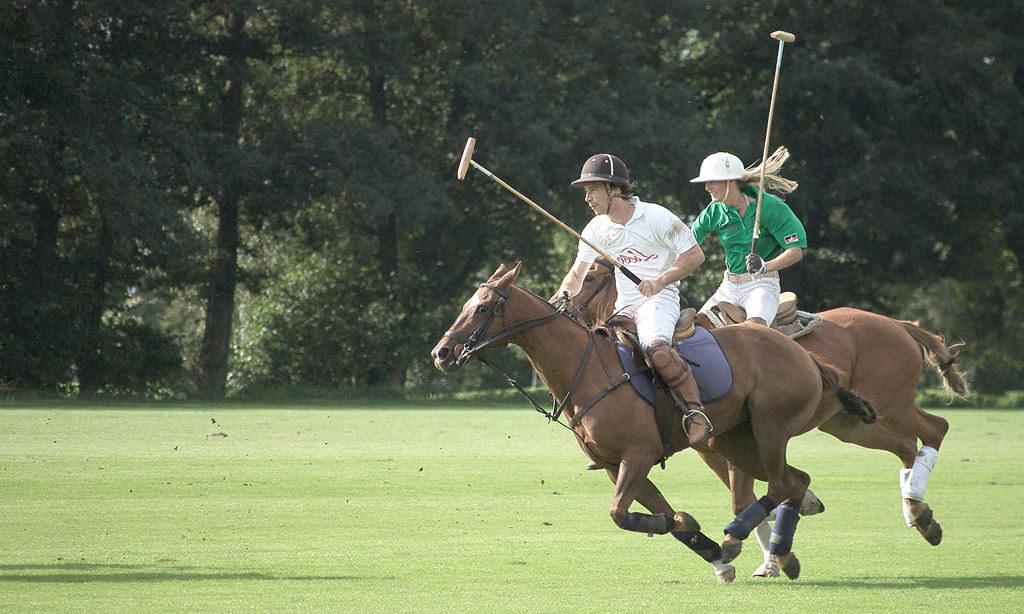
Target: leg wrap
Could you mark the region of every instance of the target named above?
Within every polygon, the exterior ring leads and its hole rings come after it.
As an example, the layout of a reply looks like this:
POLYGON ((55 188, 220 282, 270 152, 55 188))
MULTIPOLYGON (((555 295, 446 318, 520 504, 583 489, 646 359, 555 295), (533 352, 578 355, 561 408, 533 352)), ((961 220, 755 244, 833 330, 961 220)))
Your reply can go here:
POLYGON ((918 501, 923 501, 928 480, 937 460, 938 451, 929 446, 923 446, 918 452, 912 470, 901 469, 900 476, 901 491, 903 498, 918 501))
POLYGON ((767 521, 763 521, 753 531, 756 539, 762 551, 766 561, 770 560, 770 539, 772 528, 767 521))
POLYGON ((665 514, 650 515, 641 513, 627 513, 626 518, 620 526, 622 529, 636 532, 652 534, 668 534, 675 524, 674 518, 665 514))
POLYGON ((675 531, 670 534, 684 544, 704 560, 709 563, 721 559, 721 546, 701 532, 691 532, 675 531))
POLYGON ((767 518, 769 511, 775 508, 775 504, 769 497, 765 496, 749 506, 725 527, 725 532, 733 536, 742 541, 748 537, 751 531, 767 518))
POLYGON ((799 512, 800 502, 793 499, 788 499, 777 508, 777 516, 770 540, 769 553, 777 556, 790 554, 794 535, 799 518, 799 512))

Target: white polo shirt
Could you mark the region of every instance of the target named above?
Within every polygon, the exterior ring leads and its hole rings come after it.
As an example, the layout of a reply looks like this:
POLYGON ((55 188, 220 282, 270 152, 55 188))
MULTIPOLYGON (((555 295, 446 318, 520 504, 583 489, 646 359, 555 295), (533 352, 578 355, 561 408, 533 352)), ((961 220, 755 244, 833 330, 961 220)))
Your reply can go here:
MULTIPOLYGON (((637 196, 630 199, 635 208, 632 217, 625 225, 615 223, 606 215, 598 215, 588 223, 581 234, 587 240, 601 248, 640 278, 654 278, 674 264, 678 256, 697 245, 693 232, 673 213, 661 205, 640 201, 637 196)), ((632 304, 642 303, 645 299, 636 289, 635 285, 616 267, 617 308, 632 304)), ((578 247, 577 262, 593 262, 601 255, 581 240, 578 247)), ((662 292, 672 292, 678 303, 678 281, 667 286, 662 292)))

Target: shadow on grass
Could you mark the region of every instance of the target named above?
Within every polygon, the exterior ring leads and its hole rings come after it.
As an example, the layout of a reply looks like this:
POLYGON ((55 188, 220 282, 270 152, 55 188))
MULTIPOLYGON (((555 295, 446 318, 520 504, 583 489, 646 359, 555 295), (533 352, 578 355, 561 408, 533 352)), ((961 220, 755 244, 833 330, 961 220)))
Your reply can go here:
POLYGON ((355 576, 285 576, 256 572, 231 572, 201 571, 194 568, 177 566, 165 569, 150 565, 134 565, 67 563, 56 564, 0 565, 0 582, 13 583, 114 583, 249 580, 294 581, 355 581, 367 579, 355 576), (37 571, 45 573, 18 573, 27 571, 37 571))
POLYGON ((866 589, 872 590, 883 589, 896 589, 919 588, 939 590, 957 589, 961 590, 980 589, 1000 589, 1019 588, 1024 586, 1024 576, 1017 575, 1007 576, 987 576, 920 577, 902 577, 895 579, 851 578, 838 580, 818 581, 801 579, 792 583, 793 586, 802 585, 825 588, 866 589))

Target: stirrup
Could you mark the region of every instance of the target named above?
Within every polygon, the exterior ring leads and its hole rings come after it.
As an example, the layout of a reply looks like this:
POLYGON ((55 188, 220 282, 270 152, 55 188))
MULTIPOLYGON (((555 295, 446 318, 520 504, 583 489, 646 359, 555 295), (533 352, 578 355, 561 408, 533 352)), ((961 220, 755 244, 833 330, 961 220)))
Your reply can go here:
POLYGON ((690 434, 686 426, 686 421, 698 414, 702 416, 707 424, 708 429, 706 434, 700 440, 688 442, 690 446, 698 445, 710 438, 714 430, 713 424, 707 415, 703 410, 705 406, 701 405, 701 409, 690 409, 688 413, 684 416, 683 422, 683 428, 689 440, 690 434))

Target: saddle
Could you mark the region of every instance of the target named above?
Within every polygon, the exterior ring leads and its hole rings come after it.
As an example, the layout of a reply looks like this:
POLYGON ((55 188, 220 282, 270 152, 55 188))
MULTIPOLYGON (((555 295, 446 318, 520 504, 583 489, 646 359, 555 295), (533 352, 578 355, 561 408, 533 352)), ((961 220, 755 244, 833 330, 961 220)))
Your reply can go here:
MULTIPOLYGON (((797 310, 797 298, 794 292, 783 292, 780 296, 780 303, 778 312, 770 327, 794 339, 798 338, 808 333, 822 322, 822 318, 816 314, 797 310)), ((707 314, 707 318, 715 328, 741 323, 747 320, 746 312, 742 307, 726 302, 720 302, 711 308, 707 314)))
MULTIPOLYGON (((654 409, 655 419, 664 448, 665 454, 661 460, 662 469, 670 453, 670 444, 676 424, 685 412, 680 411, 668 389, 648 363, 637 336, 635 322, 631 316, 616 315, 594 331, 617 340, 615 345, 625 373, 639 372, 629 380, 635 391, 654 409), (637 366, 646 366, 647 370, 638 370, 637 366)), ((733 386, 732 372, 718 343, 704 326, 695 326, 696 312, 692 307, 682 310, 676 325, 673 343, 677 351, 691 367, 692 375, 697 382, 702 403, 709 404, 721 399, 733 386)))
MULTIPOLYGON (((614 332, 619 341, 642 353, 637 336, 635 320, 630 316, 615 313, 602 327, 614 332)), ((696 309, 691 308, 681 309, 680 315, 675 327, 673 337, 673 343, 692 337, 695 332, 696 309)))

